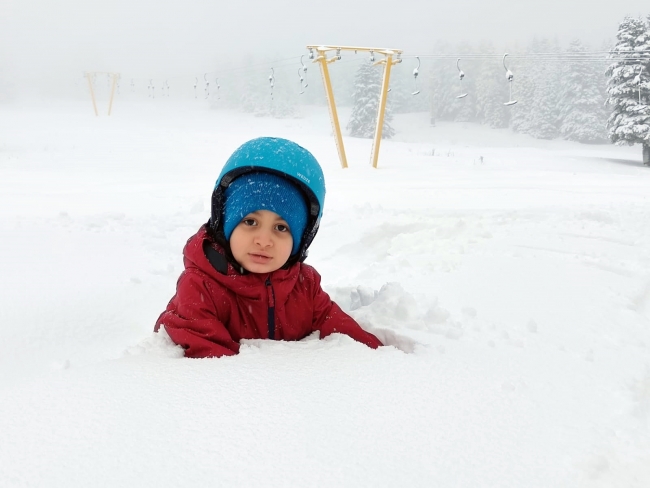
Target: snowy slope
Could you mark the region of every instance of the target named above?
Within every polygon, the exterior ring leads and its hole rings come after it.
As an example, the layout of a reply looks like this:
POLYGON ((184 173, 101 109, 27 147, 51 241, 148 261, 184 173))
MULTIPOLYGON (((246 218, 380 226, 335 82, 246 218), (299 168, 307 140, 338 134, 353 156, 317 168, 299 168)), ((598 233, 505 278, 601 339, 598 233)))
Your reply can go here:
POLYGON ((302 119, 274 120, 207 108, 199 101, 117 102, 111 117, 94 117, 89 102, 5 107, 0 112, 0 299, 0 486, 235 486, 646 487, 650 483, 650 172, 640 164, 640 149, 546 141, 468 124, 428 124, 427 113, 396 116, 396 138, 382 143, 378 170, 369 167, 370 141, 345 138, 350 169, 340 169, 326 109, 304 106, 302 119), (165 336, 152 334, 153 323, 173 293, 185 240, 208 218, 210 191, 226 157, 245 140, 264 135, 288 137, 310 149, 323 164, 328 188, 323 222, 308 261, 321 272, 326 290, 363 325, 390 345, 375 352, 341 335, 321 341, 314 336, 297 343, 248 341, 236 358, 188 360, 165 336))

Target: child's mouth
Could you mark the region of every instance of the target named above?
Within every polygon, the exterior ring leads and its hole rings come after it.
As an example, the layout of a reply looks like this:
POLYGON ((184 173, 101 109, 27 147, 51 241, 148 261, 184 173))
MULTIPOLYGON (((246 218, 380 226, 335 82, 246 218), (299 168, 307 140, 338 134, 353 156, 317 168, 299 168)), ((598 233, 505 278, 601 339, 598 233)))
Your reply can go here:
POLYGON ((256 254, 249 254, 251 260, 255 263, 261 264, 265 264, 272 259, 272 257, 264 255, 256 254))

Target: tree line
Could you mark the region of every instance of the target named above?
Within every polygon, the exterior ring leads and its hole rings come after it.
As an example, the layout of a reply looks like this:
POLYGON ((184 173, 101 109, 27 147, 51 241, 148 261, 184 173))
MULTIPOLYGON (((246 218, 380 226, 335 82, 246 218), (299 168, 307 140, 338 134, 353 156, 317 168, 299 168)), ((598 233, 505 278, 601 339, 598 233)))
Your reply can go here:
MULTIPOLYGON (((389 124, 393 113, 429 109, 433 125, 436 121, 475 122, 495 128, 510 128, 514 131, 543 139, 562 138, 583 143, 604 143, 608 141, 621 145, 641 144, 644 164, 650 165, 650 15, 647 19, 627 17, 620 23, 613 47, 603 46, 600 51, 593 51, 577 38, 563 50, 555 40, 534 38, 524 51, 514 53, 506 66, 506 55, 500 60, 489 43, 473 48, 465 44, 454 48, 440 43, 430 60, 424 96, 410 99, 405 90, 399 89, 389 95, 389 103, 384 133, 387 138, 394 132, 389 124), (506 76, 513 73, 512 81, 506 76)), ((375 121, 368 106, 375 104, 379 91, 378 74, 360 65, 355 80, 352 118, 348 126, 351 135, 370 138, 375 121)), ((405 83, 403 75, 397 77, 393 85, 401 88, 405 83)))

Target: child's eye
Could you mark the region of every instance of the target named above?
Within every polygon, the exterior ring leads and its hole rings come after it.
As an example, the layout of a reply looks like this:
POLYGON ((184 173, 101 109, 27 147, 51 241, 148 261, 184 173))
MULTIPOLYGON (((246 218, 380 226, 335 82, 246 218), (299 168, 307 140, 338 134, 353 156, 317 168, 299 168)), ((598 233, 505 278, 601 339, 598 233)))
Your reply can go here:
POLYGON ((280 232, 289 232, 289 229, 287 225, 281 224, 277 224, 276 226, 276 230, 277 230, 280 232))
POLYGON ((242 223, 247 226, 252 226, 256 225, 256 221, 254 219, 250 218, 246 218, 242 220, 242 223))

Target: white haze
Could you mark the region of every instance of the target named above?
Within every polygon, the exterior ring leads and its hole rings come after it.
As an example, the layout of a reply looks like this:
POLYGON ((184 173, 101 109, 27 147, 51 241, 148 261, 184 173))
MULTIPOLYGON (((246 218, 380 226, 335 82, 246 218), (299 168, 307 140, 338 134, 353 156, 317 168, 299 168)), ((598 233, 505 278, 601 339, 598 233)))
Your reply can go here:
POLYGON ((192 75, 214 70, 225 60, 242 61, 251 53, 256 53, 258 59, 279 59, 305 54, 305 45, 316 43, 400 48, 411 54, 431 53, 436 40, 473 43, 488 39, 499 49, 514 49, 535 36, 556 38, 562 43, 576 36, 600 49, 604 41, 613 39, 620 21, 625 15, 644 16, 649 13, 645 0, 626 0, 614 3, 574 2, 551 0, 544 2, 521 2, 465 0, 453 2, 408 0, 400 2, 371 3, 335 0, 322 4, 277 0, 273 2, 217 2, 205 0, 166 2, 116 0, 112 2, 65 0, 50 2, 43 0, 4 0, 0 5, 0 101, 16 96, 57 95, 69 90, 69 80, 85 71, 114 71, 130 77, 160 77, 192 75))

